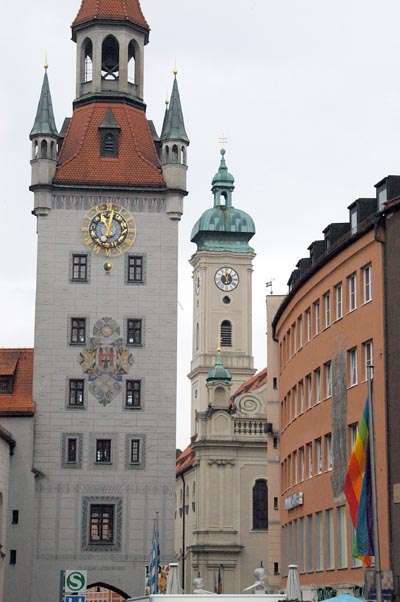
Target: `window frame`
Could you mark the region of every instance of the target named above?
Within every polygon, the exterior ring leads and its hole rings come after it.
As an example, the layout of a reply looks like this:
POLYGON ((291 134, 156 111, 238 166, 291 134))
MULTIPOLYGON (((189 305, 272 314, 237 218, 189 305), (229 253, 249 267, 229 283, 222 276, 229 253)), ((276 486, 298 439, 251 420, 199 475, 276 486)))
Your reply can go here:
POLYGON ((332 363, 333 362, 329 361, 324 364, 325 376, 325 397, 328 398, 332 396, 332 363))
POLYGON ((111 465, 113 461, 113 444, 111 438, 105 438, 95 438, 95 465, 111 465))
POLYGON ((137 254, 129 254, 127 257, 127 271, 126 280, 127 284, 144 284, 144 256, 137 254), (141 265, 131 265, 131 262, 135 263, 137 260, 141 265), (131 275, 133 271, 133 277, 131 275), (138 272, 140 274, 138 277, 138 272))
POLYGON ((362 268, 363 284, 363 304, 369 303, 372 299, 372 265, 368 264, 362 268))
POLYGON ((364 380, 367 381, 368 379, 368 367, 371 366, 373 370, 373 339, 364 342, 363 345, 364 370, 364 380))
POLYGON ((113 545, 115 542, 115 504, 110 503, 106 504, 94 504, 90 504, 89 524, 88 537, 88 543, 90 546, 103 545, 113 545), (109 527, 111 532, 109 538, 104 538, 103 533, 105 526, 103 522, 104 511, 106 508, 109 512, 108 517, 111 518, 109 527), (100 522, 97 523, 101 532, 98 539, 94 539, 92 534, 93 528, 97 526, 94 520, 94 516, 95 509, 102 509, 96 511, 100 513, 100 522), (112 510, 110 514, 110 509, 112 510))
POLYGON ((357 309, 357 276, 355 271, 347 277, 348 287, 348 301, 349 313, 357 309))
POLYGON ((7 395, 12 395, 13 389, 14 379, 14 375, 0 375, 0 396, 4 395, 9 396, 7 395))
POLYGON ((321 394, 321 372, 320 368, 316 368, 314 371, 315 394, 315 404, 319 404, 320 403, 322 399, 321 394))
POLYGON ((130 347, 143 347, 143 320, 140 318, 128 318, 126 321, 126 345, 130 347))
POLYGON ((256 479, 252 489, 252 531, 268 530, 268 484, 266 479, 256 479), (264 488, 261 490, 261 486, 264 488))
POLYGON ((336 321, 343 318, 343 287, 342 283, 338 283, 335 287, 335 319, 336 321))
POLYGON ((306 317, 306 324, 307 342, 309 342, 311 340, 312 336, 312 325, 311 312, 311 308, 309 308, 305 311, 306 317))
POLYGON ((85 379, 80 379, 70 378, 68 382, 69 382, 68 395, 68 399, 67 408, 84 408, 85 398, 85 379), (81 393, 81 397, 80 401, 78 401, 79 393, 81 393), (79 383, 79 387, 74 385, 78 385, 79 383))
POLYGON ((220 347, 233 347, 233 328, 231 320, 223 319, 220 325, 220 347), (224 328, 224 333, 223 331, 224 328))
POLYGON ((325 435, 325 448, 326 466, 326 470, 330 472, 333 468, 333 458, 332 437, 332 433, 329 433, 325 435))
POLYGON ((142 409, 142 383, 141 379, 126 379, 125 404, 125 409, 133 410, 137 410, 142 409), (129 402, 129 397, 132 393, 132 400, 133 401, 129 402))
POLYGON ((321 329, 320 320, 320 301, 318 300, 319 301, 315 301, 313 305, 314 309, 314 327, 315 336, 316 336, 320 333, 321 329))
POLYGON ((330 292, 328 292, 324 294, 324 300, 325 320, 325 328, 328 328, 331 324, 331 299, 330 292))
POLYGON ((88 254, 84 253, 73 253, 71 260, 71 282, 78 283, 84 283, 88 282, 88 254), (80 261, 76 264, 76 260, 83 260, 84 258, 84 262, 80 261), (75 275, 75 268, 78 272, 78 275, 75 275))
POLYGON ((316 474, 318 475, 322 474, 323 470, 323 461, 322 446, 322 442, 321 438, 317 438, 316 440, 315 438, 315 446, 316 468, 316 474))
POLYGON ((87 322, 86 318, 80 317, 71 317, 70 322, 70 345, 79 346, 86 344, 86 334, 87 322))
POLYGON ((348 351, 348 355, 349 379, 349 387, 357 386, 358 382, 358 377, 357 354, 357 347, 354 347, 348 351))

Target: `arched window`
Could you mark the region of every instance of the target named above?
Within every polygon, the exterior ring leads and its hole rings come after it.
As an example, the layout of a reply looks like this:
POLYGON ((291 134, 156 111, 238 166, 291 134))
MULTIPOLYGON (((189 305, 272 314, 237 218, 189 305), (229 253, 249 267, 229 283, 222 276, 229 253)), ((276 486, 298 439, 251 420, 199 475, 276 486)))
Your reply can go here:
POLYGON ((169 163, 169 156, 170 152, 169 150, 169 146, 166 146, 165 149, 165 155, 166 163, 169 163))
POLYGON ((232 346, 232 326, 230 321, 226 320, 224 320, 221 325, 220 338, 221 342, 221 346, 225 347, 229 347, 232 346))
POLYGON ((186 516, 189 512, 189 487, 187 484, 186 489, 185 507, 186 516))
POLYGON ((179 152, 178 147, 177 145, 173 145, 172 150, 172 162, 174 163, 178 163, 179 156, 179 152))
POLYGON ((264 529, 268 529, 268 490, 267 481, 263 479, 258 479, 255 483, 253 490, 253 530, 264 529))
POLYGON ((51 143, 51 147, 50 156, 52 159, 55 159, 55 144, 53 140, 51 143))
POLYGON ((92 64, 93 56, 93 47, 91 39, 87 39, 84 44, 84 82, 88 82, 92 81, 93 71, 93 62, 92 64))
POLYGON ((37 159, 38 157, 38 143, 36 140, 33 145, 33 159, 37 159))
POLYGON ((47 142, 46 140, 42 140, 41 145, 41 158, 47 158, 47 149, 48 147, 47 142))
POLYGON ((195 500, 196 488, 196 484, 194 480, 192 490, 192 507, 193 513, 195 510, 196 503, 195 500))
POLYGON ((102 70, 101 72, 103 80, 118 80, 119 76, 119 46, 118 42, 114 36, 110 35, 104 39, 102 46, 102 70))
POLYGON ((186 151, 186 147, 184 146, 182 146, 181 149, 182 162, 185 166, 186 165, 187 157, 186 151))
POLYGON ((133 84, 137 83, 137 73, 136 71, 138 54, 135 42, 133 40, 129 43, 128 50, 128 82, 133 84))

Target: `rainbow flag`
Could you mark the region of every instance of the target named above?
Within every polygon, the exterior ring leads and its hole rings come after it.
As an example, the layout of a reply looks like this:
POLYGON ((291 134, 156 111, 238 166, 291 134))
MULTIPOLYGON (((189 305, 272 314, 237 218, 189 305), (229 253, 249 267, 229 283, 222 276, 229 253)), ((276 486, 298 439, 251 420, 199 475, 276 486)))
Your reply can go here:
POLYGON ((371 566, 371 557, 374 556, 373 537, 372 498, 370 463, 369 426, 369 400, 367 399, 361 420, 360 421, 358 427, 357 435, 350 460, 344 486, 344 492, 348 502, 351 518, 355 531, 355 536, 353 542, 352 555, 363 561, 367 566, 371 566))

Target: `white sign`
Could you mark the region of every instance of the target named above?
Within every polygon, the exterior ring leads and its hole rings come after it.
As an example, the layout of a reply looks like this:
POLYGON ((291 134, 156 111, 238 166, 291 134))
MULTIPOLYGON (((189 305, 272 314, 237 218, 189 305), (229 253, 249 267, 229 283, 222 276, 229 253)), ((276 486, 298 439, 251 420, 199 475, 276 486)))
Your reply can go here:
POLYGON ((284 509, 287 511, 292 509, 303 504, 303 492, 297 492, 292 495, 284 500, 284 509))
POLYGON ((87 581, 87 570, 65 570, 65 593, 86 593, 87 581))

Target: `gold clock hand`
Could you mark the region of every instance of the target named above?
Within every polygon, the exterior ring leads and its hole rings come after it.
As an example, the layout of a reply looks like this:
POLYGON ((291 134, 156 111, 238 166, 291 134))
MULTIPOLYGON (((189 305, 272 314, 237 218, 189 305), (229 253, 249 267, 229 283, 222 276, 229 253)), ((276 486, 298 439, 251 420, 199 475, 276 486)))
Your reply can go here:
POLYGON ((112 210, 110 216, 108 223, 108 224, 106 227, 106 233, 105 233, 107 237, 110 236, 111 232, 111 228, 113 223, 113 220, 114 210, 112 210))

